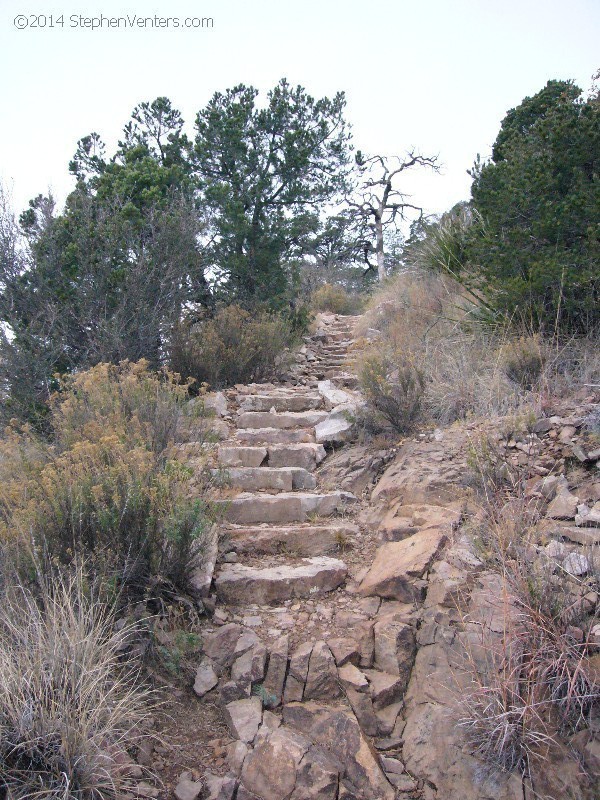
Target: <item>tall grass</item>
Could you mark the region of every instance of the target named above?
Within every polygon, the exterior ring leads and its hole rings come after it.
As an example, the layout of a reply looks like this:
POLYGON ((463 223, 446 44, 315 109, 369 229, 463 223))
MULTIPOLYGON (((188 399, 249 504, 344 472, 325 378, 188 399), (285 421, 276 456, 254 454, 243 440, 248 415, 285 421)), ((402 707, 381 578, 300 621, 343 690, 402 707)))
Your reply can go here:
MULTIPOLYGON (((524 405, 540 409, 551 396, 558 396, 567 389, 581 388, 587 384, 600 384, 600 351, 597 332, 590 332, 589 336, 564 340, 515 327, 483 324, 479 316, 479 305, 463 286, 445 273, 411 269, 390 279, 373 297, 357 331, 364 334, 370 327, 382 332, 379 338, 366 344, 363 359, 377 358, 393 364, 417 364, 424 376, 423 419, 444 425, 465 418, 511 414, 524 405)), ((391 369, 388 378, 394 382, 391 369)))
POLYGON ((135 665, 129 662, 126 669, 120 661, 119 651, 130 630, 125 628, 115 633, 110 609, 87 590, 82 571, 75 571, 71 576, 46 583, 35 598, 22 584, 13 585, 3 594, 0 605, 0 786, 6 798, 43 798, 61 800, 100 800, 119 797, 127 788, 130 759, 128 751, 142 737, 143 723, 151 708, 149 693, 140 688, 135 665))

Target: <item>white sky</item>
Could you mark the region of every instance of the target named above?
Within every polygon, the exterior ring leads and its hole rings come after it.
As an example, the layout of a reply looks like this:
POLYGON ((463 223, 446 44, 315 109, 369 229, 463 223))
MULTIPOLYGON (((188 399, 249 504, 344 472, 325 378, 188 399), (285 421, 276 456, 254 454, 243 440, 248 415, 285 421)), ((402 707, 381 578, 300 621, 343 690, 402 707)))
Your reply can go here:
POLYGON ((0 127, 0 178, 12 191, 15 208, 20 211, 34 195, 51 189, 61 202, 73 184, 67 169, 78 139, 96 129, 112 149, 135 104, 166 94, 183 114, 190 130, 196 113, 214 93, 243 81, 265 91, 285 76, 317 97, 344 90, 348 98, 347 118, 353 124, 355 145, 364 151, 397 154, 414 145, 427 154, 438 153, 445 165, 443 175, 416 177, 403 186, 429 211, 442 211, 469 195, 470 179, 466 173, 477 153, 488 155, 505 112, 553 78, 573 78, 586 91, 594 71, 600 67, 600 0, 378 0, 185 0, 146 2, 135 0, 0 0, 0 68, 3 123, 0 127), (69 15, 100 16, 213 16, 213 30, 173 29, 83 29, 70 27, 69 15), (64 14, 64 27, 17 30, 12 22, 16 15, 64 14))

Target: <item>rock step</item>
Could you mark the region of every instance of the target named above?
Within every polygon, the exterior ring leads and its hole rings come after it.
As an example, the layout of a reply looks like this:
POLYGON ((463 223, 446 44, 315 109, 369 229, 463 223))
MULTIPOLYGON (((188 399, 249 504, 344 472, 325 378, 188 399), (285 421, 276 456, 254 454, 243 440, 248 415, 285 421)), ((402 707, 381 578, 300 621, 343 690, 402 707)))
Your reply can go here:
POLYGON ((291 429, 313 427, 326 418, 327 412, 321 411, 287 412, 281 413, 243 411, 237 415, 237 422, 240 429, 263 429, 267 428, 284 429, 291 429))
POLYGON ((276 412, 300 412, 313 410, 322 406, 322 398, 320 395, 296 394, 287 396, 271 394, 265 394, 263 395, 242 395, 243 399, 240 403, 239 408, 239 412, 270 412, 273 407, 276 412))
POLYGON ((218 502, 225 512, 225 518, 230 522, 239 524, 304 522, 311 515, 324 517, 329 516, 341 509, 347 504, 356 501, 355 497, 349 493, 339 491, 325 494, 296 492, 271 495, 263 494, 242 493, 232 500, 218 502))
POLYGON ((220 463, 227 467, 269 467, 274 468, 289 467, 301 468, 313 472, 326 455, 325 449, 322 445, 311 443, 291 444, 277 444, 263 447, 257 446, 245 446, 223 445, 218 448, 218 458, 220 463))
POLYGON ((358 379, 355 375, 332 369, 324 371, 324 377, 336 383, 338 383, 348 388, 358 388, 358 379))
POLYGON ((347 574, 347 568, 344 562, 337 559, 326 557, 317 557, 304 560, 302 564, 296 566, 284 565, 260 569, 238 564, 226 564, 219 570, 215 582, 217 596, 221 601, 231 605, 264 604, 280 603, 293 598, 306 598, 322 595, 335 589, 343 583, 347 574))
POLYGON ((236 552, 250 554, 288 554, 298 556, 310 556, 323 555, 337 551, 346 546, 350 541, 355 540, 360 536, 360 530, 357 525, 350 523, 342 523, 317 526, 312 525, 280 526, 230 526, 223 531, 236 552))
POLYGON ((266 428, 246 429, 238 429, 234 434, 237 441, 243 444, 251 445, 264 444, 270 445, 275 444, 315 443, 315 438, 314 427, 310 429, 279 429, 271 427, 266 428))
MULTIPOLYGON (((250 492, 264 490, 290 492, 297 490, 310 490, 316 488, 316 478, 312 473, 301 467, 280 467, 276 468, 260 467, 235 467, 227 469, 225 473, 227 480, 233 487, 250 492)), ((221 470, 212 470, 213 475, 217 477, 223 474, 221 470)))

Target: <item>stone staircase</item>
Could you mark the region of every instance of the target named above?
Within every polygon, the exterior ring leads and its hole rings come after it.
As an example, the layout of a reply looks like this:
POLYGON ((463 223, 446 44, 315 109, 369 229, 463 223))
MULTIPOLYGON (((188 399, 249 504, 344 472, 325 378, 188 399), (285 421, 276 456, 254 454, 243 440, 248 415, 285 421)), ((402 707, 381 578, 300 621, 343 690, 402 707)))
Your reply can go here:
POLYGON ((343 443, 352 426, 349 417, 359 404, 351 353, 356 316, 320 315, 317 332, 305 340, 286 379, 277 384, 237 386, 223 400, 220 414, 228 432, 217 448, 216 479, 224 473, 230 497, 223 497, 217 565, 214 574, 215 610, 202 638, 203 653, 193 691, 210 704, 216 698, 233 741, 222 740, 228 775, 204 773, 204 785, 183 775, 174 793, 179 800, 201 797, 211 800, 388 800, 411 796, 417 785, 399 760, 404 723, 401 710, 415 650, 415 604, 380 599, 376 592, 360 590, 376 549, 374 533, 362 530, 355 520, 361 504, 352 493, 323 484, 329 453, 343 443))
POLYGON ((226 521, 221 530, 221 554, 235 553, 236 562, 221 564, 215 578, 217 599, 229 603, 278 602, 294 597, 313 597, 333 590, 345 580, 347 570, 343 562, 327 555, 337 549, 339 542, 358 534, 358 528, 347 520, 341 523, 338 517, 346 512, 356 500, 351 493, 340 491, 320 491, 315 471, 326 456, 327 434, 317 443, 318 425, 327 421, 333 410, 332 399, 351 402, 354 397, 332 386, 335 380, 346 386, 353 384, 353 376, 342 369, 347 365, 355 317, 324 316, 316 336, 308 337, 290 376, 297 385, 254 385, 242 387, 231 399, 234 410, 234 428, 230 437, 218 447, 218 460, 232 489, 240 491, 234 497, 221 501, 226 521), (264 568, 245 560, 256 561, 265 554, 277 558, 276 563, 264 568))

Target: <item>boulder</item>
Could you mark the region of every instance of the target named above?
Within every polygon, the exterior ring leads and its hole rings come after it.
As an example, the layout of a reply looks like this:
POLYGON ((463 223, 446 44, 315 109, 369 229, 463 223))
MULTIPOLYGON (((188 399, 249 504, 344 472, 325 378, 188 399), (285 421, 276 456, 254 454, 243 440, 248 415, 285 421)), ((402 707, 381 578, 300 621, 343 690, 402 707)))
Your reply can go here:
POLYGON ((357 404, 346 404, 348 405, 339 406, 330 412, 325 419, 315 426, 315 437, 317 443, 342 443, 348 441, 351 437, 354 427, 354 423, 353 419, 357 410, 357 404))
POLYGON ((347 568, 343 561, 327 557, 317 557, 304 560, 299 566, 284 565, 262 569, 238 564, 224 565, 216 579, 217 596, 224 602, 232 605, 265 604, 280 602, 297 597, 312 597, 321 595, 337 588, 345 580, 347 568))
POLYGON ((379 721, 373 708, 373 704, 371 699, 368 695, 348 687, 346 689, 346 695, 362 731, 367 735, 373 737, 378 735, 379 729, 379 721))
POLYGON ((311 742, 300 733, 284 726, 272 731, 259 742, 252 752, 247 755, 242 766, 241 781, 246 789, 263 800, 287 800, 296 786, 296 773, 304 756, 311 746, 311 742))
POLYGON ((423 577, 448 540, 446 534, 439 529, 431 528, 422 531, 399 542, 391 542, 379 547, 372 566, 360 585, 359 592, 365 596, 375 595, 385 598, 396 599, 402 602, 408 603, 421 599, 421 591, 415 580, 423 577))
POLYGON ((239 740, 230 743, 227 748, 227 761, 229 768, 234 775, 239 776, 245 759, 249 752, 249 746, 245 743, 239 740))
POLYGON ((413 665, 416 649, 416 637, 414 628, 406 623, 396 619, 391 615, 375 622, 374 629, 375 663, 376 668, 388 673, 398 675, 404 681, 404 688, 408 685, 411 670, 413 665))
POLYGON ((577 512, 577 507, 580 503, 580 499, 566 490, 562 490, 557 494, 548 507, 547 514, 550 519, 567 520, 573 520, 577 512))
POLYGON ((346 663, 338 669, 338 674, 339 680, 345 690, 350 689, 359 692, 366 692, 368 688, 369 684, 368 680, 364 674, 354 665, 350 663, 346 663))
POLYGON ((323 749, 312 745, 304 756, 296 773, 296 784, 290 800, 336 800, 338 796, 339 776, 341 769, 340 765, 327 753, 323 749))
POLYGON ((329 411, 338 406, 351 404, 355 402, 355 397, 349 393, 334 386, 330 380, 318 381, 318 390, 325 402, 325 408, 329 411))
POLYGON ((341 693, 334 657, 325 641, 317 641, 314 645, 310 658, 308 672, 304 692, 304 698, 308 700, 337 698, 341 693))
POLYGON ((197 562, 191 572, 189 583, 191 593, 201 598, 205 598, 209 595, 212 582, 218 554, 218 527, 214 524, 208 530, 205 536, 199 538, 195 546, 202 549, 201 558, 195 560, 192 552, 192 560, 197 562))
POLYGON ((218 677, 215 672, 213 667, 213 663, 209 658, 204 658, 198 666, 193 687, 194 691, 199 697, 203 697, 208 692, 216 686, 218 682, 218 677))
POLYGON ((196 800, 204 788, 202 782, 196 782, 191 779, 191 774, 186 772, 181 775, 177 784, 174 790, 174 794, 177 800, 196 800))
POLYGON ((364 670, 365 674, 369 681, 369 693, 376 711, 399 701, 403 698, 406 687, 406 681, 395 674, 384 673, 378 670, 364 670))
POLYGON ((237 780, 232 776, 228 775, 224 776, 208 773, 204 773, 205 793, 203 800, 233 800, 237 786, 237 780))
POLYGON ((224 713, 226 722, 233 737, 247 743, 251 743, 254 739, 258 731, 262 718, 262 707, 261 700, 257 697, 251 697, 246 699, 238 700, 228 703, 224 708, 224 713))
POLYGON ((338 668, 347 663, 351 663, 358 667, 361 657, 361 649, 359 644, 353 639, 345 637, 338 637, 327 640, 328 645, 335 659, 338 668))
MULTIPOLYGON (((285 724, 301 732, 315 744, 323 748, 340 763, 345 783, 356 786, 357 798, 369 798, 369 800, 394 800, 395 793, 380 767, 378 758, 363 735, 355 716, 347 708, 323 705, 312 701, 285 705, 283 713, 285 724)), ((343 797, 350 798, 346 792, 343 797)))
POLYGON ((270 652, 267 673, 263 684, 264 702, 266 707, 275 707, 281 704, 286 673, 288 658, 289 640, 287 636, 282 636, 273 645, 270 652))
POLYGON ((267 447, 238 446, 224 445, 219 447, 218 452, 218 459, 222 465, 232 467, 260 467, 267 458, 267 447))
POLYGON ((228 412, 228 405, 227 400, 223 392, 217 392, 208 394, 207 394, 199 398, 197 402, 203 405, 205 409, 214 413, 218 417, 226 416, 228 412))
POLYGON ((293 654, 290 660, 289 670, 285 686, 284 697, 284 702, 287 703, 302 700, 309 667, 310 657, 313 647, 313 642, 308 642, 299 646, 293 654))
POLYGON ((214 632, 204 634, 203 639, 203 650, 206 656, 214 662, 222 667, 230 667, 234 659, 241 654, 238 650, 236 653, 236 646, 244 630, 241 625, 234 623, 229 623, 219 628, 214 632))
POLYGON ((231 670, 231 680, 244 685, 260 682, 264 678, 267 653, 265 645, 260 641, 236 659, 233 664, 231 670))

